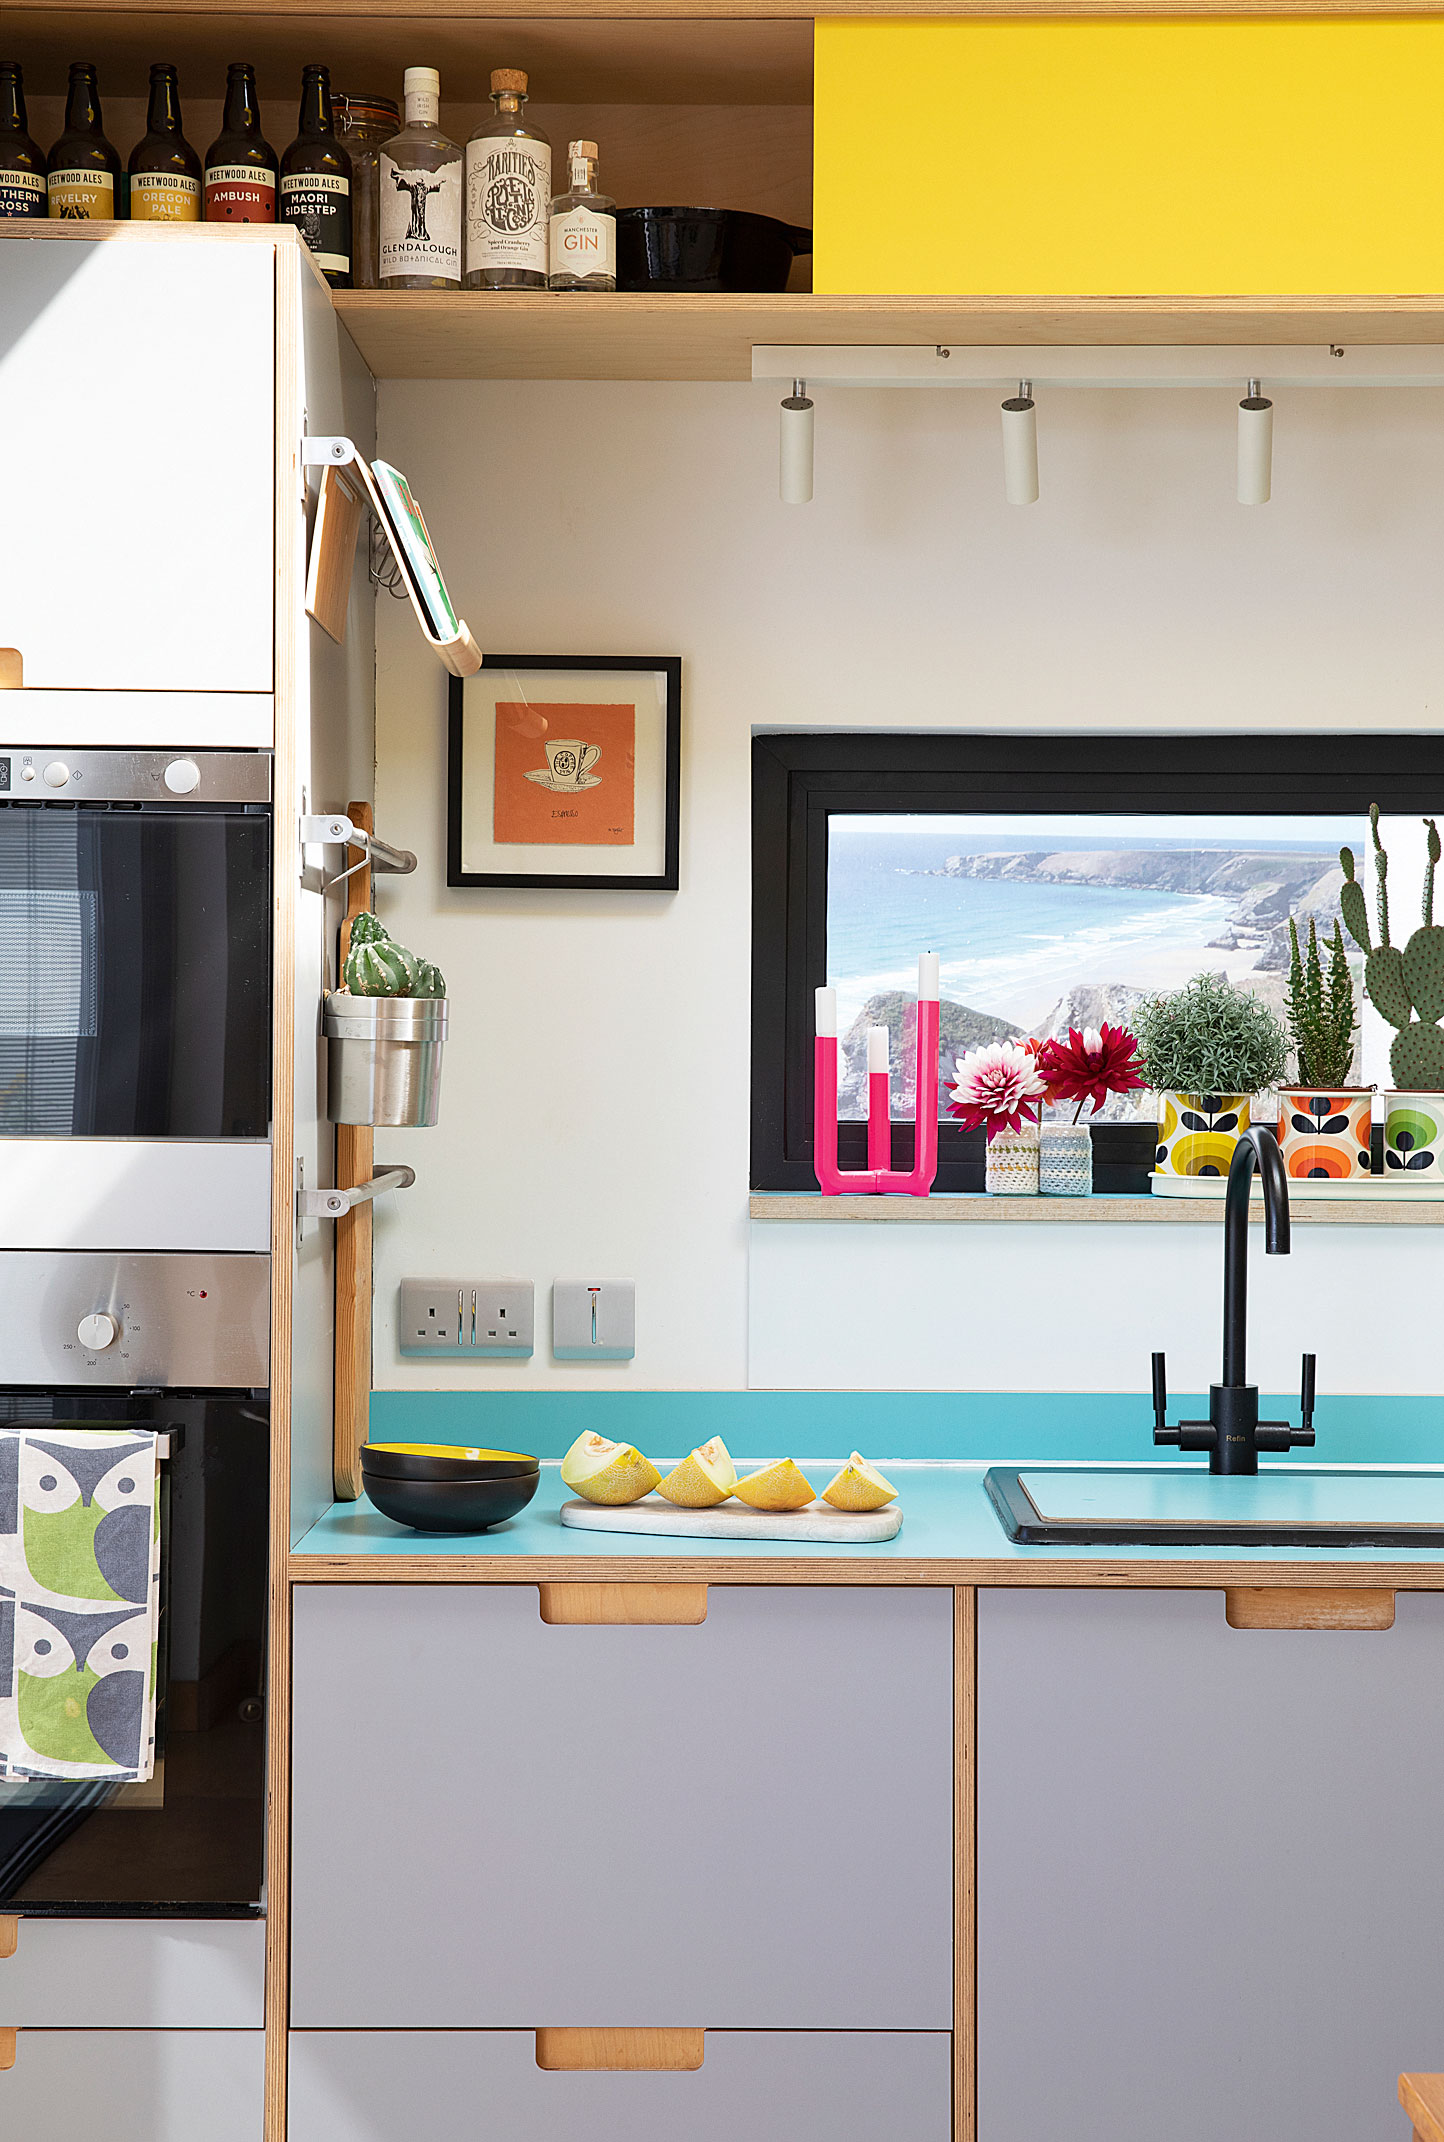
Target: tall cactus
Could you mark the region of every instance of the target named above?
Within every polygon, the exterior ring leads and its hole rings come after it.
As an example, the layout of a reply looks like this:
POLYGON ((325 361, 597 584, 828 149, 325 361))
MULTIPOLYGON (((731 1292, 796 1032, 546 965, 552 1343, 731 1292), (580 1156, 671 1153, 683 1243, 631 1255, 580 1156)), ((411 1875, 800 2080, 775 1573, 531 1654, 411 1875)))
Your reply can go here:
POLYGON ((1309 919, 1307 951, 1302 951, 1295 921, 1291 915, 1288 923, 1291 953, 1286 1000, 1300 1083, 1326 1088, 1344 1083, 1352 1066, 1356 1020, 1352 980, 1338 920, 1333 925, 1327 977, 1314 919, 1309 919))
POLYGON ((1347 846, 1339 851, 1345 879, 1340 898, 1341 912, 1350 934, 1365 953, 1365 987, 1369 1000, 1396 1031, 1389 1063, 1397 1089, 1405 1091, 1444 1091, 1444 930, 1433 922, 1434 871, 1441 854, 1440 836, 1433 818, 1423 820, 1428 829, 1421 924, 1401 950, 1390 942, 1387 884, 1388 858, 1379 836, 1379 806, 1372 804, 1369 812, 1376 873, 1376 902, 1380 939, 1377 947, 1371 942, 1364 889, 1355 878, 1355 857, 1347 846))

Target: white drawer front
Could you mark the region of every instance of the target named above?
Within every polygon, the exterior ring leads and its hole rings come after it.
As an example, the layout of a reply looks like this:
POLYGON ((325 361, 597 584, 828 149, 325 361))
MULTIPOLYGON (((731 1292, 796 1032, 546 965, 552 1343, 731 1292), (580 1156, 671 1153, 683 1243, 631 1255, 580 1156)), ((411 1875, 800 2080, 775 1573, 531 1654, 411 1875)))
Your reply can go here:
POLYGON ((148 2030, 161 2029, 260 2030, 264 2020, 265 1925, 262 1921, 58 1919, 36 1917, 20 1919, 14 1955, 0 1960, 0 2029, 148 2030))
POLYGON ((0 2072, 0 2133, 22 2142, 204 2142, 262 2142, 265 2034, 258 2031, 34 2031, 18 2032, 14 2065, 0 2072))

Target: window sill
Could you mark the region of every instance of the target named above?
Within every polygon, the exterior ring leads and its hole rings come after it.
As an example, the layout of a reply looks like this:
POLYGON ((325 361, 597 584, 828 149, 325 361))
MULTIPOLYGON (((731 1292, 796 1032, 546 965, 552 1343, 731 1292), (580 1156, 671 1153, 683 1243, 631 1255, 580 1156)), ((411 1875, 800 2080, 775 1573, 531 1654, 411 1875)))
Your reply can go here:
MULTIPOLYGON (((1090 1197, 995 1196, 984 1193, 936 1194, 926 1198, 903 1196, 837 1196, 785 1193, 751 1193, 748 1214, 753 1221, 807 1223, 1039 1224, 1223 1222, 1222 1201, 1199 1198, 1155 1198, 1150 1195, 1094 1195, 1090 1197)), ((1364 1200, 1292 1201, 1293 1222, 1362 1225, 1444 1225, 1444 1198, 1399 1197, 1364 1200)), ((1255 1194, 1254 1203, 1261 1215, 1261 1199, 1255 1194)))

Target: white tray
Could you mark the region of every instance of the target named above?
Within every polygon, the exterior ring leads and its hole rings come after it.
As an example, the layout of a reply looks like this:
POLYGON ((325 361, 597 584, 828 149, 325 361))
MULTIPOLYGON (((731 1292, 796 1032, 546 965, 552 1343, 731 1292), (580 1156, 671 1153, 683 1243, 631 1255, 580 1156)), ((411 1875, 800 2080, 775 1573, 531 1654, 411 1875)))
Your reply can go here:
MULTIPOLYGON (((1353 1179, 1327 1178, 1289 1178, 1288 1187, 1290 1201, 1330 1200, 1364 1202, 1395 1198, 1444 1201, 1444 1174, 1427 1182, 1403 1170, 1353 1179)), ((1223 1201, 1227 1187, 1227 1177, 1183 1177, 1155 1172, 1149 1176, 1152 1196, 1223 1201)), ((1255 1172, 1251 1186, 1254 1199, 1261 1202, 1260 1180, 1255 1172)))
POLYGON ((624 1506, 602 1506, 577 1498, 561 1505, 561 1523, 580 1529, 704 1538, 840 1544, 870 1544, 892 1540, 902 1527, 902 1511, 896 1502, 875 1513, 845 1513, 819 1501, 794 1512, 768 1514, 733 1501, 706 1510, 686 1510, 653 1495, 624 1506))

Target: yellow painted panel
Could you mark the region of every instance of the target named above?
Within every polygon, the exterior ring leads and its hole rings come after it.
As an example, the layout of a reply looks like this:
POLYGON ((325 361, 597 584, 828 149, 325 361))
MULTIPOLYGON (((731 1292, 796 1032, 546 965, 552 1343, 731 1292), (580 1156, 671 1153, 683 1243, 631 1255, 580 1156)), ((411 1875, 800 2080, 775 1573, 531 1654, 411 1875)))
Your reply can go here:
POLYGON ((1424 294, 1444 291, 1444 17, 1299 19, 825 20, 815 26, 815 289, 832 294, 1424 294))

